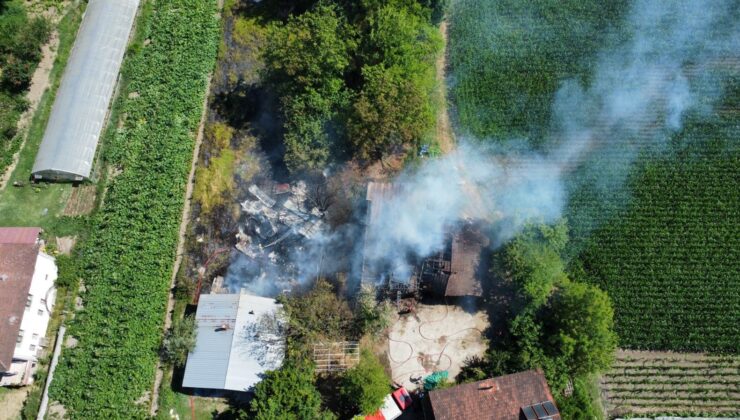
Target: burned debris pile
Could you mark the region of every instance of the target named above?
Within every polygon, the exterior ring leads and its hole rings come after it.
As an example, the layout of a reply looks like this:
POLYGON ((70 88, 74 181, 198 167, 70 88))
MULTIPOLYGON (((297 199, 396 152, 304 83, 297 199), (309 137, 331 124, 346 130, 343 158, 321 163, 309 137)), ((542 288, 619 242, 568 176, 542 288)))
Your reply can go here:
POLYGON ((292 184, 275 184, 269 187, 270 194, 255 184, 248 186, 249 198, 240 203, 242 214, 239 221, 236 248, 239 252, 233 259, 226 280, 227 286, 233 289, 249 286, 256 292, 274 294, 287 287, 301 275, 292 255, 302 252, 307 241, 315 240, 327 231, 328 227, 324 220, 324 211, 313 205, 314 201, 309 194, 307 185, 303 180, 292 184))
POLYGON ((299 181, 292 187, 285 184, 278 184, 275 189, 279 199, 274 199, 256 185, 251 185, 248 190, 255 199, 247 199, 241 203, 241 208, 245 215, 244 221, 239 228, 237 249, 248 257, 254 257, 288 238, 297 236, 310 239, 324 230, 326 226, 323 220, 324 213, 316 207, 309 208, 307 201, 307 188, 305 182, 299 181))

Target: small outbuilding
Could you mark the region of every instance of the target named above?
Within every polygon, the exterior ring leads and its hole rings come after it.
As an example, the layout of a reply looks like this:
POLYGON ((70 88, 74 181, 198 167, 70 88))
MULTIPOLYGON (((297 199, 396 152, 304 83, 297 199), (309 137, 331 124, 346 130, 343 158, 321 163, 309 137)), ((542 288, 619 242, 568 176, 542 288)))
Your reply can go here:
POLYGON ((138 8, 139 0, 90 0, 88 4, 55 99, 39 150, 32 171, 34 179, 70 181, 81 181, 89 178, 98 142, 106 120, 109 106, 117 81, 120 68, 138 8))
POLYGON ((285 351, 285 324, 280 311, 282 306, 273 299, 246 294, 208 294, 200 296, 196 315, 197 331, 196 348, 188 355, 182 386, 190 388, 241 391, 248 391, 261 380, 261 375, 267 371, 277 369, 282 365, 285 351))

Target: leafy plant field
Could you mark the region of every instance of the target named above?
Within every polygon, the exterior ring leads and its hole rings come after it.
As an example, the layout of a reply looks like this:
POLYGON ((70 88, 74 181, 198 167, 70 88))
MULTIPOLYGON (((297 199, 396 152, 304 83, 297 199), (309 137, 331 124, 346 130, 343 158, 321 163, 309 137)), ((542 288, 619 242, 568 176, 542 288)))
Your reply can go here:
MULTIPOLYGON (((709 66, 728 75, 723 97, 713 111, 688 115, 682 129, 670 137, 661 149, 644 146, 636 157, 634 147, 620 148, 606 135, 599 139, 589 162, 573 162, 569 178, 569 200, 565 213, 569 223, 571 240, 568 251, 572 278, 592 282, 607 291, 614 304, 616 330, 620 339, 620 347, 740 353, 740 327, 737 315, 740 311, 740 230, 738 220, 740 205, 740 148, 738 144, 738 77, 740 58, 727 57, 709 66), (624 174, 612 189, 597 185, 605 179, 604 173, 613 169, 624 174), (582 163, 588 170, 577 168, 582 163)), ((511 1, 460 0, 453 2, 450 26, 451 41, 452 89, 459 131, 494 140, 525 137, 534 145, 542 145, 551 125, 551 109, 559 81, 575 77, 587 86, 597 52, 618 42, 619 26, 629 2, 611 3, 606 7, 595 2, 511 1)), ((652 130, 648 114, 643 121, 628 121, 639 129, 652 130)))
MULTIPOLYGON (((627 189, 631 199, 626 208, 615 210, 597 209, 611 197, 594 196, 582 189, 574 191, 568 211, 575 239, 586 244, 577 261, 585 270, 586 277, 606 290, 614 301, 616 329, 620 337, 620 345, 637 349, 662 349, 740 353, 740 287, 740 237, 738 224, 740 164, 740 148, 737 143, 737 114, 721 112, 712 117, 697 118, 687 124, 682 132, 674 138, 670 151, 641 161, 633 170, 627 189), (592 235, 582 232, 583 226, 599 226, 592 235)), ((740 95, 730 94, 722 108, 738 109, 740 95)))
POLYGON ((611 371, 602 377, 601 389, 609 416, 637 415, 642 416, 672 415, 693 416, 718 416, 727 417, 740 415, 740 356, 713 356, 697 353, 680 354, 631 351, 619 351, 614 365, 611 371))
POLYGON ((451 74, 450 87, 459 129, 481 139, 494 139, 527 138, 534 144, 540 143, 550 120, 551 104, 560 82, 567 78, 587 79, 597 53, 608 41, 607 36, 609 25, 619 20, 627 2, 623 0, 606 2, 574 0, 561 1, 545 0, 453 0, 450 13, 450 33, 449 63, 451 74))
POLYGON ((78 341, 77 346, 64 350, 51 391, 51 398, 60 401, 70 418, 145 418, 148 407, 148 393, 152 388, 170 277, 174 258, 187 178, 208 75, 215 62, 219 30, 216 1, 190 0, 172 0, 165 2, 146 2, 138 24, 136 41, 129 49, 129 56, 123 68, 125 87, 117 106, 122 119, 104 152, 106 164, 117 172, 109 181, 104 203, 92 220, 94 234, 81 247, 81 269, 85 290, 82 294, 84 309, 76 315, 68 333, 78 341))

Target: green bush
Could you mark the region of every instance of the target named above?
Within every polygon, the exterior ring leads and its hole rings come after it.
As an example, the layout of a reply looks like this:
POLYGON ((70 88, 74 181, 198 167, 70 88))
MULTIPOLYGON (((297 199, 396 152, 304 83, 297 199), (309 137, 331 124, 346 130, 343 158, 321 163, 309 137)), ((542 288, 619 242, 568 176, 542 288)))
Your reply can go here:
POLYGON ((193 314, 180 319, 176 319, 173 326, 165 335, 162 347, 162 358, 176 366, 184 366, 189 352, 193 351, 196 345, 197 333, 197 323, 193 314))
POLYGON ((321 396, 314 386, 314 373, 311 363, 305 360, 301 362, 286 362, 280 369, 268 372, 263 380, 255 386, 254 397, 247 412, 242 412, 240 417, 258 420, 300 420, 329 419, 333 417, 330 413, 321 412, 321 396))
POLYGON ((390 392, 390 381, 382 365, 375 355, 368 350, 362 349, 361 356, 359 364, 345 372, 343 376, 340 388, 340 394, 344 405, 343 409, 345 416, 351 416, 359 413, 364 414, 371 414, 380 408, 383 402, 384 397, 390 392))

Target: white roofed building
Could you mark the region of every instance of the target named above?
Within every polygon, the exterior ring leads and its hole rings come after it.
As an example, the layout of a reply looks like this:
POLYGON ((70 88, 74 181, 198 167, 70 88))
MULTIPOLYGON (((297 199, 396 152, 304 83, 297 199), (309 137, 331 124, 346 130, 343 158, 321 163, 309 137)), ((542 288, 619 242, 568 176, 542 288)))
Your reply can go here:
POLYGON ((282 365, 285 351, 285 324, 280 311, 282 306, 273 299, 246 294, 209 294, 200 296, 196 317, 197 329, 196 348, 188 355, 182 387, 194 388, 239 391, 248 391, 261 380, 261 375, 267 371, 277 369, 282 365))
POLYGON ((88 4, 58 90, 32 171, 34 179, 81 181, 89 178, 99 139, 105 124, 110 102, 114 92, 123 58, 139 5, 139 0, 90 0, 88 4))

